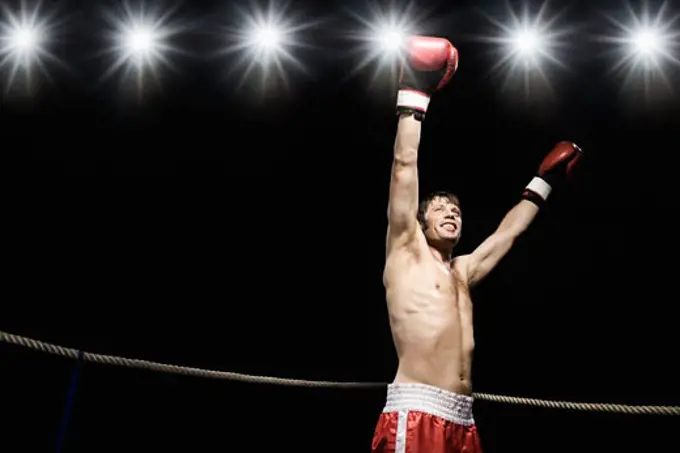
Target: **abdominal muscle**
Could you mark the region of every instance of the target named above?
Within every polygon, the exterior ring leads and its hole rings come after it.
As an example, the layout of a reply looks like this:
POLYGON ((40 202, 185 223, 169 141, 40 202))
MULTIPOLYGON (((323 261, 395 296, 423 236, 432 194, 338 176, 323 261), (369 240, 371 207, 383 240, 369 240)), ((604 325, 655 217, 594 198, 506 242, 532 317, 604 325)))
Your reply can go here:
POLYGON ((399 366, 394 383, 422 383, 458 393, 467 394, 472 393, 471 368, 474 345, 471 302, 468 290, 460 278, 454 277, 455 273, 448 274, 437 266, 433 258, 417 262, 387 263, 385 271, 385 281, 391 329, 399 361, 399 366))

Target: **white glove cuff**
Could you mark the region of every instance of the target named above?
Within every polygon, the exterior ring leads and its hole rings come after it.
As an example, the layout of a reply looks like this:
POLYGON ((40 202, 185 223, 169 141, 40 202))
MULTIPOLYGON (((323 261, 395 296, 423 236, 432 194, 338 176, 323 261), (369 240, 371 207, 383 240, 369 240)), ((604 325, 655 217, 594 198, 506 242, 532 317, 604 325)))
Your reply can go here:
POLYGON ((526 187, 526 189, 531 191, 535 193, 541 197, 545 201, 548 197, 552 190, 551 186, 540 177, 534 177, 526 187))
POLYGON ((409 90, 400 90, 398 93, 397 102, 397 106, 400 107, 410 108, 422 112, 426 112, 430 101, 430 97, 420 92, 409 90))

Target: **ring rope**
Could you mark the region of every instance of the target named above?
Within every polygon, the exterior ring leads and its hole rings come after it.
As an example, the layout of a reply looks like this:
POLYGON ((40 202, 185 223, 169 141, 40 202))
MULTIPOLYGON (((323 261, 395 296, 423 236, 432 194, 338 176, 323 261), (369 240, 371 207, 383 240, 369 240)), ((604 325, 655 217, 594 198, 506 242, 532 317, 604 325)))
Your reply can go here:
MULTIPOLYGON (((369 388, 386 387, 387 383, 316 381, 253 375, 181 366, 115 356, 85 352, 75 349, 52 344, 5 332, 0 330, 0 341, 55 355, 76 359, 80 356, 83 361, 163 372, 198 377, 224 379, 243 382, 314 388, 369 388)), ((590 403, 548 400, 498 395, 483 393, 473 393, 474 398, 493 402, 582 411, 608 412, 640 415, 644 414, 667 415, 680 415, 680 406, 670 406, 630 405, 603 403, 590 403)))

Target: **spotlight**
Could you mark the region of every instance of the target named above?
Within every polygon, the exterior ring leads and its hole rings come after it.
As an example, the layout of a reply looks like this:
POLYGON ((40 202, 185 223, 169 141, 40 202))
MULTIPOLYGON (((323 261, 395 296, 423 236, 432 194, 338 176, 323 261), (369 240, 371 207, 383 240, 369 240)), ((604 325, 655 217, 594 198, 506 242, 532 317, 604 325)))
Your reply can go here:
POLYGON ((288 85, 288 70, 293 66, 304 72, 305 68, 301 61, 294 55, 294 50, 305 45, 299 32, 312 26, 312 23, 295 21, 285 8, 275 8, 271 2, 267 8, 254 8, 249 12, 236 7, 236 13, 240 18, 238 25, 225 28, 225 46, 221 53, 238 56, 236 64, 232 64, 230 70, 242 70, 239 87, 249 80, 251 72, 258 69, 261 77, 261 84, 260 89, 263 93, 273 86, 278 86, 278 82, 288 85))
POLYGON ((9 90, 17 75, 21 72, 27 82, 33 78, 36 69, 49 78, 46 63, 49 61, 64 64, 48 50, 52 40, 55 24, 48 15, 43 14, 38 8, 30 9, 23 3, 20 12, 15 12, 4 8, 6 19, 0 23, 0 69, 8 68, 8 83, 5 88, 9 90))
POLYGON ((123 82, 132 76, 136 83, 139 90, 143 90, 145 77, 149 73, 153 78, 158 79, 161 69, 173 68, 170 56, 181 51, 169 41, 182 30, 181 26, 170 24, 169 18, 174 11, 147 10, 142 7, 135 12, 126 1, 118 12, 105 11, 105 19, 111 27, 106 32, 110 45, 106 51, 111 57, 111 62, 102 78, 107 78, 120 71, 123 82))

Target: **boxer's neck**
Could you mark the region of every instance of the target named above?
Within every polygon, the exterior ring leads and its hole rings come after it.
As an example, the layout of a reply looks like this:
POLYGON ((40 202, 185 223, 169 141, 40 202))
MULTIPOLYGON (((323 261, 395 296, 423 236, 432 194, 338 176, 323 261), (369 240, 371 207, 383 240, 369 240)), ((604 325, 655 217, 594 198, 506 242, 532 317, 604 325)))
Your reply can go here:
POLYGON ((430 245, 429 247, 436 260, 437 260, 446 265, 450 265, 453 258, 453 246, 448 247, 444 246, 438 246, 430 245))

